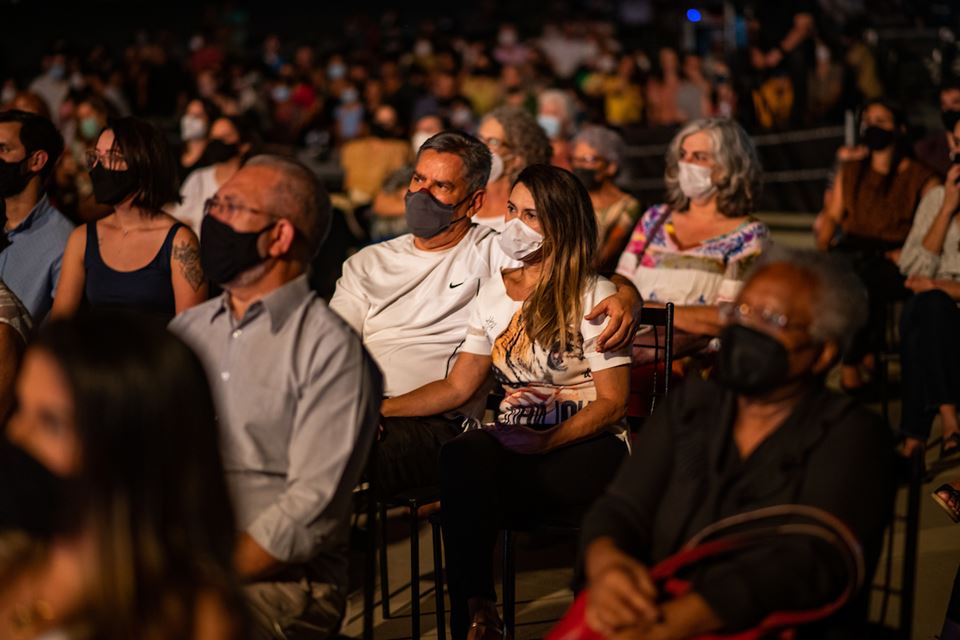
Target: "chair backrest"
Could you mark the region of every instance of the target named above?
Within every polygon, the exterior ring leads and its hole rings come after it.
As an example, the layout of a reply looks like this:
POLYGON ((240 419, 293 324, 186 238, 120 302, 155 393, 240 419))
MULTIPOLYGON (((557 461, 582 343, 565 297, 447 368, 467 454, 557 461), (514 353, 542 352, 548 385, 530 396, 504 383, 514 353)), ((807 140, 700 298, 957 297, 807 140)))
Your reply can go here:
POLYGON ((651 414, 658 399, 665 398, 669 392, 673 361, 674 323, 675 304, 668 303, 662 307, 644 306, 641 313, 640 321, 641 325, 653 327, 651 332, 638 335, 635 344, 646 349, 652 349, 654 354, 651 405, 650 410, 651 414))

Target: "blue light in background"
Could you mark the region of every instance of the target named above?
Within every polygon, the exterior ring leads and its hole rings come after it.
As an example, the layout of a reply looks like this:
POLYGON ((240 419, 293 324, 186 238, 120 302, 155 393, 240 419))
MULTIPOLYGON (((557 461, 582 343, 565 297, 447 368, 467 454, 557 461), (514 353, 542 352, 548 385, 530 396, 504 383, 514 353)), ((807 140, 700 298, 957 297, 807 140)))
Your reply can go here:
POLYGON ((689 21, 695 23, 701 21, 702 17, 701 12, 696 9, 687 9, 686 16, 689 21))

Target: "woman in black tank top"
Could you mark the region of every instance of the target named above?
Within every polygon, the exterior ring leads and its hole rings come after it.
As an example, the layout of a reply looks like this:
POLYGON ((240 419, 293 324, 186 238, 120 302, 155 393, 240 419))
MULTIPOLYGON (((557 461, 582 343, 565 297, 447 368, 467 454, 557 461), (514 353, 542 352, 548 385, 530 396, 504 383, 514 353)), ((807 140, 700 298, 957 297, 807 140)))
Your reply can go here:
POLYGON ((133 118, 123 118, 115 121, 100 135, 95 150, 88 152, 87 162, 97 202, 115 207, 112 213, 101 220, 78 227, 68 240, 52 312, 56 316, 73 315, 82 305, 131 309, 170 319, 177 313, 206 300, 207 284, 199 262, 199 242, 194 232, 161 210, 163 206, 180 200, 175 160, 161 133, 149 123, 133 118))

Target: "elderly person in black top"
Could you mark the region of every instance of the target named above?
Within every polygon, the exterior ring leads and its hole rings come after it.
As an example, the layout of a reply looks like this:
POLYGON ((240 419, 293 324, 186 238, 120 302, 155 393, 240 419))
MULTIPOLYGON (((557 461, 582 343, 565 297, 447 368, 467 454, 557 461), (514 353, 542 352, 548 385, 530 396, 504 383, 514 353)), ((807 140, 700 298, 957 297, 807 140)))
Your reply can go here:
MULTIPOLYGON (((790 537, 703 565, 692 576, 690 592, 677 598, 660 599, 646 569, 673 554, 699 530, 726 517, 780 504, 810 505, 832 514, 846 524, 863 547, 869 584, 893 502, 893 438, 880 421, 850 400, 825 389, 824 378, 847 341, 864 321, 866 301, 861 285, 827 259, 804 252, 781 253, 759 266, 728 310, 718 368, 719 383, 692 380, 676 391, 641 431, 633 453, 584 521, 584 569, 588 587, 587 623, 593 628, 615 638, 688 638, 715 631, 732 632, 753 627, 772 612, 806 610, 824 605, 837 598, 849 581, 840 554, 823 545, 790 537)), ((865 616, 866 596, 863 592, 806 637, 857 637, 855 630, 865 616)))

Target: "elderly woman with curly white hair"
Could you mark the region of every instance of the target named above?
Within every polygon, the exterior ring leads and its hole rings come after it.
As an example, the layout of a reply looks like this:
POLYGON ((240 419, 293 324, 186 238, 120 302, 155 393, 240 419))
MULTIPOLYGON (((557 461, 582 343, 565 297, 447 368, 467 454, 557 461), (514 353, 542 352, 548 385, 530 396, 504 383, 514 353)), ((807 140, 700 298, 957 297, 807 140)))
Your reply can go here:
POLYGON ((688 334, 716 336, 721 327, 717 304, 735 299, 749 267, 767 244, 769 232, 766 226, 752 216, 758 193, 758 183, 761 170, 754 146, 741 127, 730 119, 708 118, 690 122, 671 140, 666 157, 666 203, 652 206, 641 217, 617 266, 617 273, 632 279, 648 306, 671 302, 676 305, 675 328, 688 334))

